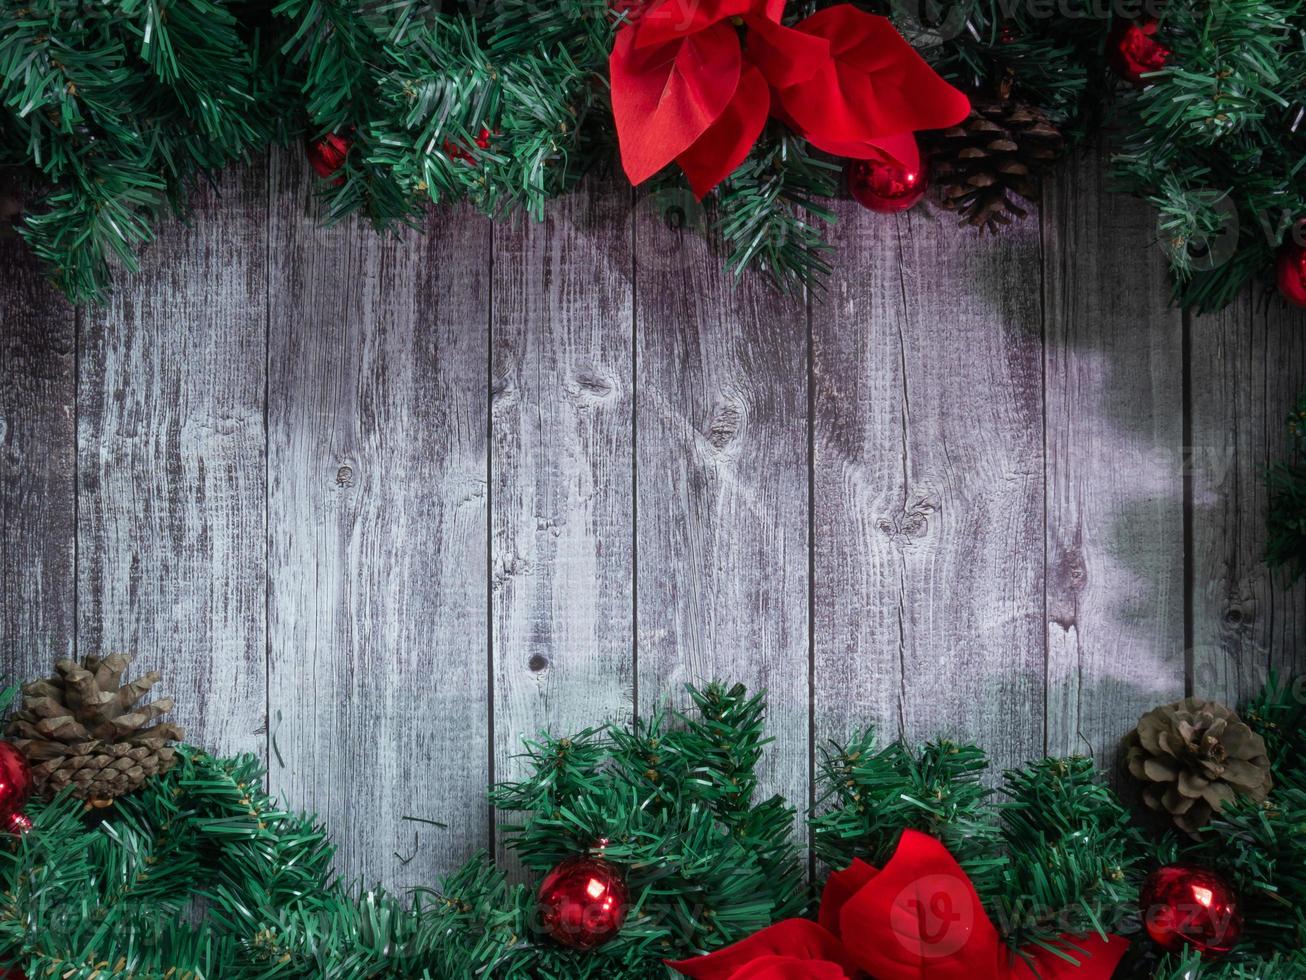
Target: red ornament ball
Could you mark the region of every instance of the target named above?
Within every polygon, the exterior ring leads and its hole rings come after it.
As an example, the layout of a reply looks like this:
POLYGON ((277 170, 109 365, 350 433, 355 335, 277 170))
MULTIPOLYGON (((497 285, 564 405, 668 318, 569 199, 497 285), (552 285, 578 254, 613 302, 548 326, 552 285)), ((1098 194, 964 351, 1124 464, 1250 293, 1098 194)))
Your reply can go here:
POLYGON ((1155 38, 1159 23, 1155 18, 1143 17, 1136 20, 1121 19, 1117 21, 1108 40, 1108 57, 1113 68, 1120 76, 1135 86, 1142 87, 1146 85, 1145 74, 1162 70, 1169 62, 1172 52, 1155 38))
POLYGON ((9 742, 0 742, 0 820, 9 823, 15 815, 19 814, 32 795, 34 787, 33 778, 28 760, 18 748, 9 742))
MULTIPOLYGON (((337 174, 344 164, 352 144, 352 140, 345 136, 335 133, 306 141, 306 154, 313 170, 320 178, 329 178, 337 174)), ((339 174, 334 182, 337 186, 344 183, 344 176, 339 174)))
POLYGON ((1277 279, 1279 291, 1288 302, 1300 308, 1306 308, 1306 247, 1290 239, 1279 251, 1277 259, 1277 279))
POLYGON ((629 896, 624 879, 616 866, 602 859, 585 856, 578 856, 563 861, 544 878, 538 892, 538 909, 544 929, 559 943, 570 948, 585 950, 595 948, 614 936, 620 929, 627 915, 629 896))
POLYGON ((1167 951, 1179 951, 1186 946, 1194 948, 1205 956, 1215 956, 1227 953, 1236 945, 1242 931, 1242 918, 1237 896, 1228 880, 1208 869, 1190 865, 1168 865, 1155 870, 1145 880, 1140 897, 1144 926, 1153 940, 1167 951))
POLYGON ((930 185, 923 157, 920 166, 913 169, 893 160, 870 159, 849 161, 846 168, 846 179, 850 194, 867 209, 880 213, 898 213, 913 207, 923 196, 930 185))

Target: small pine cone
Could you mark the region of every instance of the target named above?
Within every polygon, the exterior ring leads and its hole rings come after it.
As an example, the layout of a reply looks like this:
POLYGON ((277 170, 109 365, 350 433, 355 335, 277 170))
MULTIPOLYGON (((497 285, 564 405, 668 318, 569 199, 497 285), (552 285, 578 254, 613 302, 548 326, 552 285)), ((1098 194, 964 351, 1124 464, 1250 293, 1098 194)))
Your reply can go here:
POLYGON ((1039 197, 1039 180, 1063 154, 1065 142, 1061 132, 1038 108, 1008 96, 976 96, 972 97, 972 108, 968 117, 957 126, 925 135, 924 141, 931 160, 936 198, 941 207, 961 213, 961 222, 992 233, 1029 213, 1023 202, 1036 202, 1039 197))
POLYGON ((50 797, 71 785, 73 796, 101 806, 142 786, 147 780, 170 769, 176 760, 172 743, 185 737, 182 729, 170 723, 153 723, 173 708, 173 700, 164 698, 145 704, 140 703, 161 677, 153 671, 127 684, 120 683, 131 658, 113 654, 107 658, 87 657, 81 666, 70 660, 57 661, 55 677, 30 683, 23 688, 22 709, 14 713, 5 732, 30 761, 37 791, 50 797))
POLYGON ((1125 738, 1125 763, 1130 773, 1143 784, 1143 800, 1151 810, 1169 815, 1176 827, 1194 836, 1223 805, 1240 796, 1259 802, 1265 800, 1272 787, 1271 769, 1264 740, 1225 705, 1190 697, 1170 705, 1159 707, 1142 716, 1134 732, 1125 738))

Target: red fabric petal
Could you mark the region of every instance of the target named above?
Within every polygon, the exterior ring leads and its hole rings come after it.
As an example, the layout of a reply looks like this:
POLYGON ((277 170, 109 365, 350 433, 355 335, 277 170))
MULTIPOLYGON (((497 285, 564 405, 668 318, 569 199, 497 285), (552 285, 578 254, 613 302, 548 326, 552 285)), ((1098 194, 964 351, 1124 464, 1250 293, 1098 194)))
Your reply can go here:
POLYGON ((890 136, 953 125, 970 112, 967 98, 935 73, 887 19, 864 12, 846 3, 824 9, 798 24, 796 29, 828 41, 832 58, 805 81, 778 89, 777 99, 798 132, 818 147, 863 143, 890 136))
POLYGON ((767 956, 754 960, 731 975, 730 980, 847 980, 848 976, 838 964, 832 962, 777 956, 767 956))
POLYGON ((855 859, 847 869, 830 875, 823 890, 818 917, 819 925, 838 937, 840 928, 840 916, 844 906, 855 894, 878 874, 877 869, 859 859, 855 859))
POLYGON ((1006 952, 969 879, 942 844, 928 835, 906 830, 888 864, 844 905, 840 918, 842 943, 859 966, 878 980, 915 980, 926 975, 932 980, 976 980, 983 977, 999 978, 1004 975, 1006 952))
POLYGON ((791 919, 782 921, 730 946, 707 955, 677 962, 667 962, 668 966, 685 976, 700 980, 732 980, 753 963, 764 958, 779 958, 835 964, 843 973, 829 975, 837 977, 841 975, 853 976, 855 968, 834 936, 817 924, 806 919, 791 919))
POLYGON ((688 149, 717 121, 735 96, 740 82, 742 55, 738 37, 730 25, 721 24, 686 38, 642 51, 635 51, 636 28, 628 24, 618 32, 609 64, 614 118, 620 145, 623 166, 631 182, 639 185, 688 149))
POLYGON ((692 35, 731 17, 764 17, 778 23, 784 8, 784 0, 656 0, 636 15, 639 37, 635 45, 641 48, 692 35))
POLYGON ((685 172, 695 196, 700 200, 739 166, 751 151, 767 120, 770 106, 770 90, 760 71, 750 65, 745 65, 734 97, 720 117, 690 148, 675 159, 685 172))
POLYGON ((873 159, 878 157, 896 161, 906 169, 917 171, 921 169, 921 163, 919 145, 913 133, 904 133, 869 141, 864 153, 851 151, 845 155, 860 159, 873 159))
POLYGON ((771 85, 778 89, 809 80, 830 61, 830 44, 827 39, 774 23, 764 18, 749 18, 746 42, 747 58, 761 70, 771 85))
POLYGON ((1062 937, 1063 951, 1078 962, 1073 964, 1043 949, 1026 951, 1033 963, 1033 969, 1023 960, 1015 960, 1006 976, 1010 980, 1110 980, 1130 945, 1127 939, 1112 935, 1105 939, 1095 934, 1085 937, 1062 937))

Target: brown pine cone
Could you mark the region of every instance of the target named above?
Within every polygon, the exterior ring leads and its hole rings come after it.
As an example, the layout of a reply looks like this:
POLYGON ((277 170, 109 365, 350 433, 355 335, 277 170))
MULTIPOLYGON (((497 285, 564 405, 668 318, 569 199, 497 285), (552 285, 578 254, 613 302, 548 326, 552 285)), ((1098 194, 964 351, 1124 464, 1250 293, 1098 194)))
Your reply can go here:
POLYGON ((1266 799, 1272 787, 1270 763, 1263 738, 1251 730, 1230 708, 1216 702, 1190 698, 1154 709, 1141 717, 1135 730, 1125 740, 1125 763, 1130 773, 1143 784, 1143 800, 1152 811, 1168 814, 1177 827, 1194 836, 1223 805, 1240 796, 1260 802, 1266 799))
POLYGON ((1039 199, 1039 180, 1063 154, 1065 143, 1062 133, 1039 109, 1001 92, 998 96, 972 95, 970 115, 957 126, 925 135, 924 142, 931 161, 936 198, 942 208, 959 212, 962 222, 993 233, 1028 214, 1026 205, 1039 199))
POLYGON ((167 771, 176 761, 171 743, 184 737, 183 729, 169 723, 152 723, 173 708, 173 700, 165 698, 146 704, 138 704, 162 676, 153 671, 126 685, 120 683, 131 658, 113 654, 107 658, 87 657, 81 666, 69 659, 56 662, 56 677, 27 684, 23 689, 22 708, 12 716, 5 732, 30 761, 37 791, 50 797, 71 784, 75 797, 100 806, 137 789, 149 778, 167 771))

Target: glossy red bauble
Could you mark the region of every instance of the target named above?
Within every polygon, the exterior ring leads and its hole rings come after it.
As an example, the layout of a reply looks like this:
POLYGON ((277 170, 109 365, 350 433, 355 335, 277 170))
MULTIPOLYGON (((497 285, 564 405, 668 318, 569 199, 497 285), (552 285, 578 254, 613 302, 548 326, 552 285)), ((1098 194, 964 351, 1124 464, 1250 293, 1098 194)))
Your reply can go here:
POLYGON ((1278 288, 1281 294, 1289 303, 1301 308, 1306 308, 1306 247, 1290 239, 1279 251, 1276 264, 1278 288))
POLYGON ((1167 865, 1150 874, 1143 885, 1140 901, 1144 925, 1150 937, 1166 951, 1179 951, 1189 946, 1206 956, 1227 954, 1236 944, 1242 932, 1242 918, 1237 896, 1228 880, 1208 869, 1190 865, 1167 865))
POLYGON ((32 795, 34 787, 33 778, 28 760, 20 750, 10 742, 0 742, 0 821, 10 823, 15 816, 19 814, 32 795))
MULTIPOLYGON (((313 170, 319 177, 328 178, 337 175, 347 158, 352 142, 348 137, 334 133, 306 142, 306 154, 313 170)), ((338 175, 334 183, 339 185, 344 183, 344 175, 338 175)))
POLYGON ((1155 18, 1143 17, 1136 20, 1117 20, 1108 40, 1107 51, 1111 65, 1120 76, 1135 86, 1144 86, 1149 82, 1143 75, 1161 70, 1169 63, 1171 51, 1155 38, 1159 24, 1155 18))
POLYGON ((870 210, 881 213, 897 213, 912 208, 922 197, 928 188, 928 177, 924 158, 915 170, 892 160, 850 160, 845 170, 849 192, 861 204, 870 210))
POLYGON ((577 949, 593 949, 611 938, 619 931, 628 911, 628 890, 619 869, 605 860, 584 856, 564 860, 543 879, 538 892, 538 908, 543 927, 559 944, 577 949))

